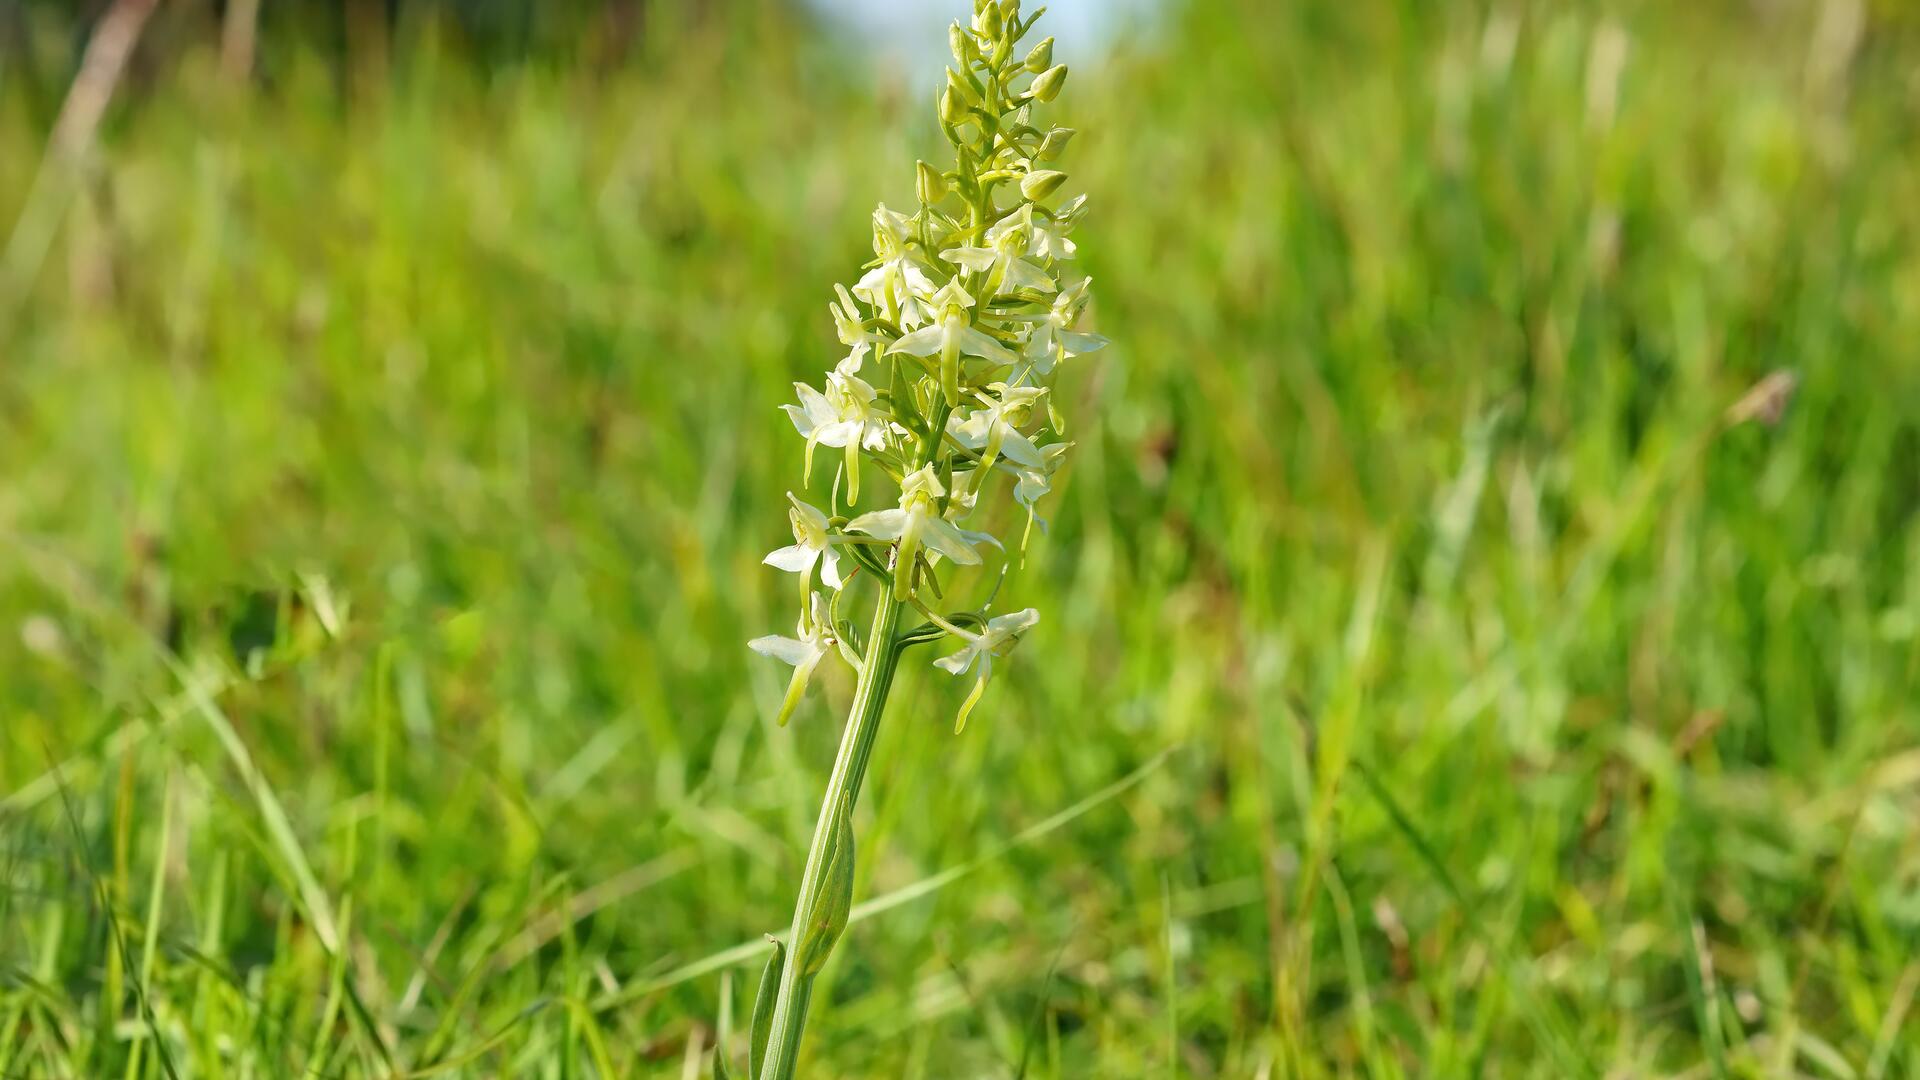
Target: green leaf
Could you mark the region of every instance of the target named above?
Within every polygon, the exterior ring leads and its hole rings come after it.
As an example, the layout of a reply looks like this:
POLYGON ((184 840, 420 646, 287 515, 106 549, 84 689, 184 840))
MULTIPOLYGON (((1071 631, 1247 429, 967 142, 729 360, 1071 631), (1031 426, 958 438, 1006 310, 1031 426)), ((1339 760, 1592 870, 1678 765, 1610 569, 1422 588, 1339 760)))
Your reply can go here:
POLYGON ((773 945, 773 951, 763 972, 751 1021, 748 1072, 749 1080, 756 1080, 761 1063, 765 1058, 765 1051, 771 1028, 773 1014, 784 963, 786 949, 782 941, 768 936, 773 945))
POLYGON ((848 924, 852 903, 855 858, 854 837, 851 828, 851 807, 843 805, 839 813, 835 838, 821 889, 808 915, 806 939, 802 947, 802 974, 811 977, 821 970, 848 924))
POLYGON ((892 576, 892 572, 881 560, 870 545, 862 544, 848 544, 841 549, 864 569, 875 575, 876 579, 887 582, 892 576))

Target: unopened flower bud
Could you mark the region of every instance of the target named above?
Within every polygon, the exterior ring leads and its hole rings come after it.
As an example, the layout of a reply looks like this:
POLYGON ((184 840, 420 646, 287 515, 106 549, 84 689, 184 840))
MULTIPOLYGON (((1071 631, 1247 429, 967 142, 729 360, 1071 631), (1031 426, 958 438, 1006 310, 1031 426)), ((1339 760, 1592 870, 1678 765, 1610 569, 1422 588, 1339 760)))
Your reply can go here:
POLYGON ((956 62, 966 66, 978 55, 978 51, 969 33, 956 21, 950 25, 948 32, 950 50, 956 62))
POLYGON ((980 103, 979 93, 965 76, 951 68, 946 71, 948 87, 964 104, 972 105, 980 103))
POLYGON ((975 18, 975 29, 989 39, 996 39, 1000 37, 1003 27, 1003 21, 998 4, 995 2, 986 4, 975 18))
POLYGON ((1038 170, 1029 173, 1020 181, 1020 188, 1023 196, 1030 201, 1041 201, 1054 192, 1063 184, 1067 177, 1064 172, 1053 170, 1038 170))
POLYGON ((939 171, 924 161, 918 161, 916 167, 916 191, 919 201, 924 205, 931 206, 939 202, 947 194, 947 182, 939 171))
POLYGON ((948 125, 959 125, 967 119, 967 109, 963 99, 950 85, 943 90, 939 98, 938 111, 940 119, 948 125))
POLYGON ((1044 72, 1051 66, 1054 41, 1054 37, 1047 37, 1036 45, 1029 53, 1024 61, 1024 65, 1027 70, 1036 73, 1044 72))
POLYGON ((1036 152, 1036 156, 1042 160, 1053 160, 1061 154, 1076 133, 1074 128, 1056 128, 1048 132, 1036 152))
POLYGON ((1057 96, 1064 84, 1067 74, 1067 66, 1057 65, 1048 69, 1036 77, 1030 87, 1029 93, 1033 98, 1042 102, 1050 102, 1057 96))

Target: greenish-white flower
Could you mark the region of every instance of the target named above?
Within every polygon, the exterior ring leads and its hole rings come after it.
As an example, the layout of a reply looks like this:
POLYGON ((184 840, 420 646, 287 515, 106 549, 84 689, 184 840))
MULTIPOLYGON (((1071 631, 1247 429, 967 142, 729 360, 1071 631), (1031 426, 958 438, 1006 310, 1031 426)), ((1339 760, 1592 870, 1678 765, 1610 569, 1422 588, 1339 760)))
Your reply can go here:
POLYGON ((865 327, 855 299, 844 285, 835 284, 838 301, 830 302, 829 307, 841 343, 849 347, 849 353, 835 369, 846 374, 857 374, 861 368, 865 357, 873 346, 881 342, 881 337, 865 327))
POLYGON ((1094 352, 1108 344, 1108 339, 1098 334, 1073 330, 1090 299, 1091 278, 1087 278, 1060 292, 1046 312, 1036 317, 1021 355, 1027 369, 1040 376, 1050 374, 1056 363, 1067 358, 1094 352))
POLYGON ((933 316, 924 299, 935 291, 935 286, 913 253, 910 243, 912 228, 911 219, 880 204, 874 213, 874 247, 879 263, 866 273, 852 289, 853 294, 865 300, 875 309, 904 329, 910 329, 926 322, 933 316))
POLYGON ((1018 636, 1038 623, 1040 616, 1036 609, 1028 609, 991 619, 980 634, 968 636, 964 649, 953 655, 934 661, 934 665, 956 676, 964 676, 971 671, 974 675, 973 685, 958 714, 955 732, 963 730, 970 712, 978 701, 991 677, 993 658, 1009 653, 1018 640, 1018 636))
POLYGON ((801 404, 783 406, 798 432, 806 439, 805 476, 810 479, 814 447, 820 445, 844 449, 849 502, 857 502, 859 487, 859 449, 864 448, 876 451, 886 449, 889 419, 874 407, 876 393, 872 386, 849 372, 837 370, 828 374, 825 393, 800 382, 794 385, 801 404))
POLYGON ((1017 464, 1039 469, 1044 463, 1041 450, 1019 429, 1030 421, 1033 408, 1045 396, 1046 390, 1030 386, 1013 387, 1002 383, 990 387, 999 394, 986 405, 975 409, 963 418, 956 416, 949 420, 948 431, 961 445, 981 453, 982 468, 990 468, 1002 453, 1017 464))
POLYGON ((1037 467, 1021 465, 1007 458, 1001 459, 992 466, 996 470, 1009 474, 1015 478, 1014 497, 1016 502, 1028 510, 1027 532, 1022 538, 1023 549, 1033 526, 1037 523, 1044 533, 1048 523, 1037 516, 1037 502, 1050 492, 1053 475, 1062 463, 1072 443, 1052 443, 1041 448, 1042 463, 1037 467))
MULTIPOLYGON (((1031 239, 1031 203, 1023 208, 1029 217, 1025 224, 1017 222, 993 236, 991 247, 959 246, 942 252, 939 257, 969 270, 985 274, 985 292, 990 296, 1013 292, 1023 288, 1045 293, 1056 292, 1057 284, 1044 269, 1026 259, 1031 239)), ((1020 215, 1014 214, 1006 221, 1012 221, 1020 215)))
POLYGON ((1068 236, 1073 224, 1068 207, 1076 213, 1085 200, 1084 194, 1050 219, 1035 216, 1033 203, 1023 203, 1020 208, 990 227, 987 232, 987 241, 997 247, 1004 237, 1013 236, 1023 238, 1023 255, 1060 261, 1073 259, 1078 248, 1068 236))
POLYGON ((840 589, 842 581, 838 568, 839 554, 833 549, 838 541, 831 531, 827 515, 788 492, 788 498, 791 504, 789 515, 795 541, 793 545, 775 550, 765 557, 764 563, 785 571, 802 574, 802 592, 811 593, 811 577, 817 564, 820 569, 822 582, 830 589, 840 589))
POLYGON ((977 565, 981 558, 965 534, 938 512, 935 502, 947 493, 932 467, 928 465, 909 475, 903 481, 900 502, 897 508, 871 512, 851 520, 846 529, 881 540, 898 542, 895 563, 895 597, 904 600, 913 594, 913 570, 916 557, 923 545, 961 565, 977 565))
POLYGON ((972 324, 970 312, 976 300, 961 287, 957 278, 934 293, 930 300, 937 320, 900 338, 888 351, 924 357, 938 356, 941 385, 949 405, 957 405, 959 400, 959 362, 962 355, 979 357, 1001 364, 1013 364, 1018 357, 1012 351, 972 324))
POLYGON ((812 595, 810 609, 803 611, 796 630, 798 637, 766 636, 751 640, 748 645, 754 651, 793 666, 794 671, 776 722, 784 726, 802 698, 812 675, 822 659, 835 649, 836 643, 832 630, 828 605, 823 597, 817 593, 812 595))

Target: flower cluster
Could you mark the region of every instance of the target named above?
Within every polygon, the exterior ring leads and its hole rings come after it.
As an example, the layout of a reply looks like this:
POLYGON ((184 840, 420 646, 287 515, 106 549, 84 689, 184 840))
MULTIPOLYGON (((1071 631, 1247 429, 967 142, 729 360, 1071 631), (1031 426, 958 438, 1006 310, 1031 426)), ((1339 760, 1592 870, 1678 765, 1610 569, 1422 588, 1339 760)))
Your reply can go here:
POLYGON ((816 446, 841 450, 830 513, 790 495, 794 544, 767 555, 766 563, 799 575, 803 597, 797 637, 763 637, 750 647, 796 667, 779 721, 789 718, 817 664, 836 651, 858 668, 884 648, 952 636, 964 647, 936 665, 973 683, 956 725, 962 726, 992 673, 992 657, 1006 654, 1040 616, 1032 609, 995 617, 976 611, 942 613, 941 563, 970 567, 1005 555, 1001 540, 966 526, 995 478, 1004 479, 1028 518, 1023 544, 1067 450, 1062 420, 1044 382, 1062 362, 1102 347, 1106 339, 1076 329, 1090 299, 1090 280, 1067 272, 1086 198, 1056 199, 1067 175, 1051 167, 1075 133, 1070 128, 1035 126, 1035 107, 1055 99, 1068 70, 1052 62, 1052 38, 1016 53, 1039 15, 1022 18, 1019 0, 974 0, 971 22, 950 27, 953 62, 938 101, 939 124, 955 151, 954 167, 945 171, 920 161, 916 174, 917 213, 904 214, 882 205, 872 214, 874 257, 856 284, 837 286, 829 310, 846 352, 818 388, 796 383, 798 402, 784 407, 805 443, 806 476, 810 480, 816 446), (861 643, 837 610, 844 591, 863 569, 927 619, 923 627, 892 640, 861 643), (886 476, 899 491, 897 505, 857 513, 865 470, 886 476))

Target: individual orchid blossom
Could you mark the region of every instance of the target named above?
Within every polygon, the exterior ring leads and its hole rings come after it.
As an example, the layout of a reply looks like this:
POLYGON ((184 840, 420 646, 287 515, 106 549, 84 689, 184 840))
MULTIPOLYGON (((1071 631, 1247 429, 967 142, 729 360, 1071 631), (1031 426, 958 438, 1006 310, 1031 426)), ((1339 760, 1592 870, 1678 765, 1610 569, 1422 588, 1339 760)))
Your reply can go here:
POLYGON ((1037 517, 1037 502, 1050 492, 1053 474, 1060 466, 1071 443, 1055 443, 1041 448, 1042 462, 1037 466, 1022 465, 1008 458, 996 462, 991 468, 1014 476, 1016 482, 1013 493, 1016 503, 1026 508, 1028 516, 1026 531, 1021 538, 1023 551, 1033 527, 1037 522, 1044 534, 1048 522, 1037 517))
POLYGON ((1034 406, 1047 394, 1044 389, 1028 386, 1018 387, 997 383, 988 388, 997 392, 997 397, 987 399, 989 404, 974 410, 963 419, 956 417, 949 420, 948 431, 962 446, 981 453, 980 469, 990 468, 1002 453, 1020 465, 1037 468, 1043 465, 1041 450, 1019 429, 1029 422, 1034 406))
POLYGON ((801 404, 783 406, 797 430, 806 439, 805 477, 810 478, 814 447, 820 445, 844 449, 846 478, 849 502, 857 502, 859 490, 859 452, 862 448, 874 451, 886 449, 889 426, 887 416, 874 408, 876 393, 873 387, 857 376, 837 370, 828 374, 825 393, 802 383, 794 384, 801 404))
POLYGON ((896 599, 904 601, 912 596, 915 559, 922 545, 962 565, 977 565, 982 559, 960 529, 937 512, 935 502, 947 493, 930 465, 906 476, 898 508, 871 512, 854 519, 847 526, 848 530, 882 540, 899 542, 895 559, 894 592, 896 599))
POLYGON ((1012 293, 1021 288, 1051 294, 1059 288, 1047 271, 1024 258, 1029 249, 1032 203, 1022 207, 1027 221, 1001 231, 993 238, 991 247, 961 246, 942 252, 940 257, 971 271, 985 274, 983 292, 989 296, 1012 293))
POLYGON ((1098 334, 1073 330, 1090 299, 1091 278, 1086 278, 1058 294, 1047 311, 1036 318, 1022 354, 1023 365, 1022 372, 1043 376, 1050 374, 1058 360, 1094 352, 1108 344, 1108 339, 1098 334))
POLYGON ((940 359, 939 374, 942 390, 949 408, 959 403, 960 357, 964 355, 981 357, 999 364, 1012 364, 1018 359, 1013 352, 972 324, 969 312, 976 302, 963 288, 956 277, 932 296, 931 302, 937 315, 935 322, 899 338, 888 351, 926 357, 937 355, 940 359))
POLYGON ((851 293, 865 300, 884 316, 904 329, 911 329, 928 321, 932 316, 923 298, 934 292, 936 286, 912 254, 910 218, 880 205, 873 214, 873 245, 879 262, 854 285, 851 293))
POLYGON ((802 593, 812 595, 812 579, 815 566, 819 565, 821 582, 829 589, 839 589, 843 583, 838 567, 839 555, 834 549, 837 540, 831 532, 827 515, 789 492, 788 497, 791 507, 789 512, 795 543, 769 553, 762 562, 779 569, 800 574, 802 578, 802 593))
POLYGON ((1032 250, 1034 254, 1070 259, 1077 255, 1077 247, 1066 236, 1076 227, 1088 204, 1087 195, 1081 194, 1069 200, 1042 221, 1036 221, 1032 250))
POLYGON ((1036 609, 1029 608, 989 620, 981 633, 969 637, 961 652, 934 661, 934 665, 956 676, 966 675, 970 670, 974 672, 974 680, 971 690, 959 710, 955 730, 957 734, 963 730, 971 712, 983 693, 992 673, 992 664, 994 657, 1007 655, 1016 643, 1019 635, 1039 623, 1040 615, 1036 609))
MULTIPOLYGON (((1012 234, 1025 236, 1023 254, 1029 257, 1061 261, 1074 259, 1078 248, 1067 235, 1073 225, 1066 208, 1047 219, 1036 217, 1033 203, 1024 203, 1018 210, 988 228, 986 235, 989 244, 997 247, 1003 237, 1012 234)), ((1076 198, 1068 207, 1075 208, 1084 204, 1085 195, 1076 198)))
POLYGON ((795 668, 776 722, 781 726, 785 726, 801 699, 814 671, 822 659, 834 650, 837 643, 832 631, 829 606, 824 597, 817 593, 811 595, 811 606, 803 612, 796 629, 797 638, 772 635, 756 638, 748 643, 752 650, 790 665, 795 668))
POLYGON ((838 300, 829 304, 829 310, 835 322, 839 340, 850 349, 848 355, 837 365, 836 370, 849 375, 858 373, 869 350, 884 339, 867 329, 860 318, 857 302, 844 285, 835 284, 838 300))

